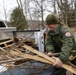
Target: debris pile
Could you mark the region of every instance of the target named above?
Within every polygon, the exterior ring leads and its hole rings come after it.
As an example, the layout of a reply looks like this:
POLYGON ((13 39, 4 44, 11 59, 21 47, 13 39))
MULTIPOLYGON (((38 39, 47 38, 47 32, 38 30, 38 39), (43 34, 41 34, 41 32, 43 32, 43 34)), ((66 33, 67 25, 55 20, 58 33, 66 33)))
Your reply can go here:
MULTIPOLYGON (((9 70, 9 68, 14 68, 12 67, 17 66, 21 64, 26 62, 27 61, 33 60, 38 61, 44 63, 48 63, 46 64, 54 65, 52 64, 56 61, 52 58, 51 58, 45 54, 38 51, 37 46, 36 48, 37 43, 35 43, 34 39, 28 38, 22 39, 15 37, 16 38, 5 40, 7 41, 2 41, 0 44, 1 48, 0 46, 0 64, 6 64, 6 66, 9 70)), ((63 64, 62 67, 76 74, 76 68, 67 64, 63 64)), ((43 71, 43 68, 42 69, 43 71)))

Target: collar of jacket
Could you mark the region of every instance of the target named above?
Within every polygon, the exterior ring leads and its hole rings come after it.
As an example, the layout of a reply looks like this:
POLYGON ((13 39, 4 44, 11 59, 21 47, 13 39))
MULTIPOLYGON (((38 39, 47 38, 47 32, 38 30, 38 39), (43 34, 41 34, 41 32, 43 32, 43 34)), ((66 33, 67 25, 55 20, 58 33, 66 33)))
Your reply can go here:
POLYGON ((52 31, 50 29, 49 33, 50 35, 54 35, 59 34, 60 29, 60 25, 59 25, 54 29, 56 30, 52 31))

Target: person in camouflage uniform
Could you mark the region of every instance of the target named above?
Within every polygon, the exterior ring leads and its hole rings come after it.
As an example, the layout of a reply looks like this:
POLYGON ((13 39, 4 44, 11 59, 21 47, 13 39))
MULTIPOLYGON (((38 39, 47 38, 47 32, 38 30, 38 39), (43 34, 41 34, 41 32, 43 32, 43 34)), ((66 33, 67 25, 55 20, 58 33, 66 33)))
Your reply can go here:
MULTIPOLYGON (((58 53, 60 54, 56 55, 57 56, 53 58, 57 61, 54 63, 54 67, 52 68, 55 68, 54 72, 50 72, 52 73, 49 75, 53 75, 53 74, 56 70, 56 67, 60 68, 62 65, 64 63, 69 60, 69 58, 71 54, 72 50, 75 50, 75 40, 73 34, 71 32, 69 27, 60 23, 56 16, 54 15, 49 14, 46 18, 46 25, 48 26, 49 30, 47 34, 45 43, 46 47, 47 51, 48 49, 48 54, 46 55, 51 56, 54 54, 52 53, 58 53)), ((75 62, 76 64, 76 61, 75 62)))

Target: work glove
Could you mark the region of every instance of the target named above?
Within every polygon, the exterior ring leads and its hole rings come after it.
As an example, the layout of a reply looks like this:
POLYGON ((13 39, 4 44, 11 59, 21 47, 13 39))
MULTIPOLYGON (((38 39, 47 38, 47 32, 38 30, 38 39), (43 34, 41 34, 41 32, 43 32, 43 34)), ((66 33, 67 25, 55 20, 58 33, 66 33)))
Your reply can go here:
POLYGON ((57 67, 60 68, 61 68, 63 63, 60 59, 56 57, 52 57, 54 60, 55 58, 55 63, 52 65, 57 67))

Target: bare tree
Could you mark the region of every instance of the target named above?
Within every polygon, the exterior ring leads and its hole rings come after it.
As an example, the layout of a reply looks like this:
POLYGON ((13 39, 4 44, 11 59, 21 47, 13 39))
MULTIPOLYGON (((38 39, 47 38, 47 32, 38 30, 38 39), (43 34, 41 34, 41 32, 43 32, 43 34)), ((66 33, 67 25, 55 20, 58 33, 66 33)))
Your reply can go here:
POLYGON ((67 23, 68 17, 69 7, 69 3, 68 2, 70 1, 66 0, 56 0, 59 8, 60 10, 60 14, 63 24, 64 22, 67 26, 68 25, 68 21, 67 23))
POLYGON ((56 10, 56 0, 53 0, 53 5, 54 9, 54 13, 55 15, 57 11, 56 10))
POLYGON ((7 23, 7 17, 6 10, 4 2, 4 0, 3 1, 3 6, 4 12, 5 20, 7 23))
POLYGON ((43 7, 43 0, 41 0, 41 15, 42 23, 41 23, 43 27, 44 30, 44 23, 43 16, 44 18, 43 10, 44 12, 43 7))
POLYGON ((63 5, 62 0, 56 0, 59 8, 60 10, 60 17, 63 23, 64 23, 64 16, 63 5))
POLYGON ((75 6, 75 27, 76 25, 76 0, 74 0, 75 6))
POLYGON ((23 14, 23 18, 24 18, 26 24, 25 25, 28 30, 28 27, 25 15, 24 16, 24 12, 22 2, 21 0, 17 0, 18 7, 21 9, 21 13, 23 14))
POLYGON ((69 11, 68 4, 68 0, 65 0, 65 8, 66 6, 65 11, 65 24, 68 25, 67 18, 68 20, 68 9, 69 11))
POLYGON ((45 27, 44 22, 44 18, 46 14, 45 15, 45 11, 48 12, 52 13, 50 12, 52 11, 49 7, 53 7, 51 2, 53 1, 47 0, 48 1, 44 0, 32 0, 32 2, 31 0, 32 4, 35 4, 33 6, 35 7, 32 7, 32 11, 31 15, 33 15, 32 18, 33 16, 36 20, 40 20, 41 22, 41 26, 43 30, 45 27), (47 9, 49 8, 49 10, 47 9), (49 6, 49 5, 50 5, 51 6, 49 6))
POLYGON ((30 8, 29 6, 28 10, 29 11, 27 11, 30 16, 30 19, 33 20, 38 20, 38 22, 41 18, 41 24, 44 30, 44 16, 43 12, 44 14, 43 4, 44 0, 33 0, 31 1, 32 3, 33 5, 34 3, 33 7, 30 8), (32 10, 32 11, 31 12, 31 10, 32 10))

